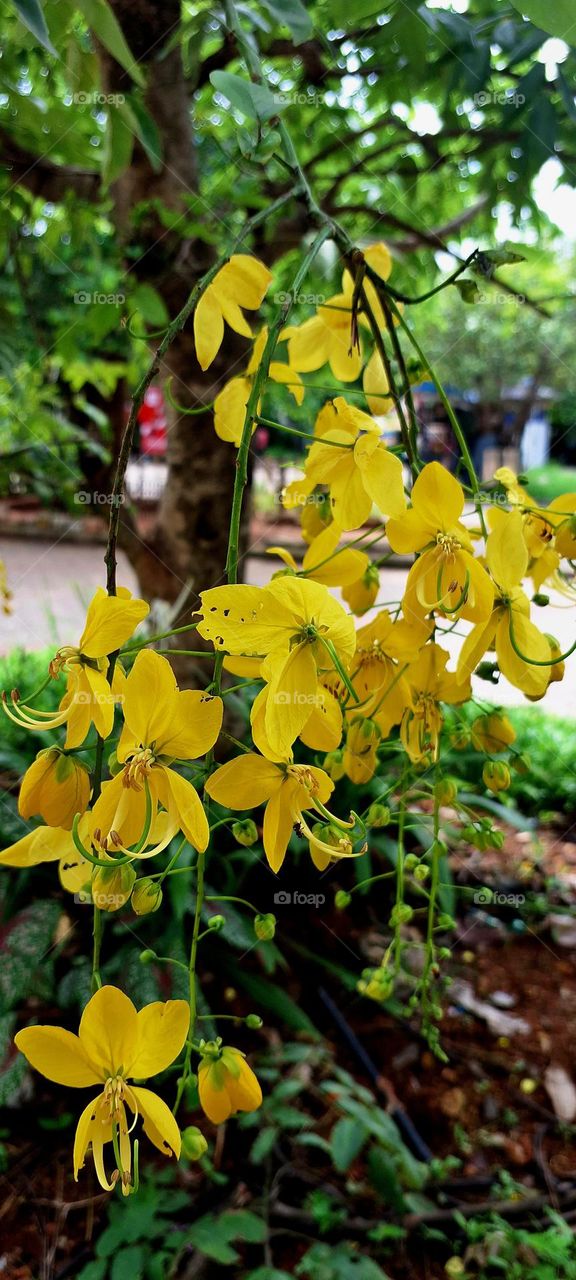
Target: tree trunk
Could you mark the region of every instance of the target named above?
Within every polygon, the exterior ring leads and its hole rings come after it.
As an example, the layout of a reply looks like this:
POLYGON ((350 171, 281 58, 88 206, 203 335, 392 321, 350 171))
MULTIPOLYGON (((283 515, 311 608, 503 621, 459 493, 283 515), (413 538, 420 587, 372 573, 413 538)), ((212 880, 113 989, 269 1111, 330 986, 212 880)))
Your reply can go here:
MULTIPOLYGON (((180 16, 180 0, 169 0, 160 7, 145 0, 113 0, 112 6, 134 56, 147 68, 146 107, 158 127, 163 149, 162 170, 155 174, 141 145, 135 142, 132 163, 113 186, 116 227, 126 250, 137 243, 141 251, 136 261, 127 253, 129 268, 140 280, 152 284, 163 299, 172 318, 176 315, 196 282, 210 266, 214 258, 212 246, 199 238, 183 240, 177 226, 168 232, 158 215, 158 204, 186 216, 188 199, 196 193, 197 175, 189 89, 184 78, 179 43, 163 53, 163 45, 172 37, 180 16), (137 208, 147 211, 134 229, 133 211, 137 208)), ((136 570, 143 596, 175 601, 186 584, 190 584, 195 604, 198 592, 223 580, 236 458, 235 449, 215 436, 212 411, 189 417, 170 409, 167 450, 168 482, 158 510, 156 527, 142 539, 124 511, 120 523, 120 541, 136 570)), ((210 404, 247 346, 227 330, 221 354, 207 373, 202 372, 196 359, 191 320, 167 353, 160 375, 164 382, 171 378, 174 399, 187 408, 210 404)), ((105 91, 117 93, 130 88, 124 71, 102 50, 101 55, 105 91)), ((245 546, 247 522, 245 518, 243 534, 245 546)))

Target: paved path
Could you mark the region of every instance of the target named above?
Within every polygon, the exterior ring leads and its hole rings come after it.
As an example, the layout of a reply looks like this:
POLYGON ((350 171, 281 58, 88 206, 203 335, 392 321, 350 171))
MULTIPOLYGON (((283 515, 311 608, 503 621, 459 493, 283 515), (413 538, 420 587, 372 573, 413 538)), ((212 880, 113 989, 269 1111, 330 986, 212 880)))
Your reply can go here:
MULTIPOLYGON (((0 615, 0 653, 4 654, 17 645, 32 650, 76 642, 81 633, 87 604, 96 588, 104 583, 103 546, 61 542, 56 544, 28 539, 0 538, 0 556, 6 565, 9 585, 13 593, 13 613, 8 616, 0 615)), ((568 648, 576 637, 575 611, 557 596, 557 604, 537 612, 539 625, 555 635, 564 649, 568 648)), ((576 655, 567 665, 567 674, 562 682, 554 682, 546 697, 546 709, 559 715, 576 717, 576 655)), ((510 705, 529 705, 519 692, 503 683, 498 689, 482 681, 474 681, 478 696, 485 700, 510 705)), ((397 602, 401 596, 406 575, 406 570, 384 568, 381 574, 380 601, 397 602)), ((246 580, 264 585, 277 563, 273 557, 248 557, 246 563, 246 580)), ((135 577, 124 556, 119 554, 118 582, 134 591, 138 588, 135 577)), ((451 636, 444 642, 454 657, 458 652, 459 640, 451 636)))

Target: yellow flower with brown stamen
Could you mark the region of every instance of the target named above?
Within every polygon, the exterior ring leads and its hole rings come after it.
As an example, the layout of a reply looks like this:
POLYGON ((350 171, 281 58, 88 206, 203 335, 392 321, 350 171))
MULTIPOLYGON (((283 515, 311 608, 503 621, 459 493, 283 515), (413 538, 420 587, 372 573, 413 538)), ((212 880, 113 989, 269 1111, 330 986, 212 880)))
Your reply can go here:
POLYGON ((109 656, 124 645, 136 627, 149 612, 148 603, 133 597, 127 589, 119 587, 116 596, 110 596, 99 587, 88 608, 85 626, 78 646, 61 646, 50 663, 50 676, 55 677, 63 670, 67 676, 67 689, 57 712, 46 712, 30 707, 22 699, 12 700, 10 707, 4 694, 3 705, 5 713, 19 725, 36 731, 52 729, 67 723, 66 749, 77 748, 83 743, 92 722, 101 737, 107 738, 113 729, 114 707, 122 692, 123 674, 117 664, 111 687, 108 678, 109 656))
POLYGON ((463 489, 455 478, 439 463, 433 462, 425 466, 415 482, 411 495, 412 505, 405 513, 388 521, 386 531, 392 550, 402 554, 420 552, 408 575, 403 604, 403 613, 408 617, 434 611, 452 618, 461 617, 474 621, 483 621, 490 612, 494 593, 492 584, 485 570, 473 554, 473 545, 468 532, 460 520, 465 502, 463 489))
MULTIPOLYGON (((222 700, 197 690, 179 691, 171 664, 157 652, 145 650, 139 653, 125 684, 123 708, 125 722, 117 748, 117 758, 123 768, 105 785, 93 809, 93 823, 104 849, 130 851, 130 846, 136 845, 144 833, 149 794, 154 822, 160 804, 167 812, 172 831, 181 829, 195 849, 203 850, 207 847, 209 836, 207 817, 195 787, 171 767, 173 760, 193 760, 205 755, 215 743, 221 728, 223 709, 222 700)), ((139 856, 150 857, 158 850, 154 847, 142 850, 139 856)), ((165 834, 159 847, 165 847, 167 839, 165 834)))
POLYGON ((131 1150, 130 1133, 140 1116, 147 1137, 164 1155, 180 1156, 181 1138, 177 1123, 165 1102, 153 1091, 128 1083, 133 1078, 140 1080, 159 1073, 172 1063, 184 1046, 189 1024, 189 1005, 183 1000, 151 1003, 138 1012, 129 998, 114 986, 104 986, 91 998, 82 1015, 78 1035, 59 1027, 44 1025, 25 1028, 16 1035, 15 1043, 33 1067, 50 1080, 69 1088, 100 1086, 101 1091, 82 1112, 76 1130, 73 1158, 75 1181, 91 1146, 98 1181, 105 1190, 112 1190, 120 1176, 123 1193, 129 1194, 131 1183, 131 1150), (104 1165, 104 1148, 113 1141, 121 1161, 109 1180, 104 1165))
POLYGON ((334 788, 334 784, 324 771, 316 767, 285 762, 276 764, 250 751, 222 765, 206 783, 206 791, 218 803, 229 808, 241 810, 265 804, 263 835, 264 848, 269 864, 275 872, 279 871, 283 863, 292 831, 296 827, 300 833, 310 841, 310 852, 315 862, 315 851, 323 851, 333 857, 351 856, 353 852, 352 843, 345 829, 349 824, 342 824, 341 842, 339 849, 322 845, 315 837, 303 815, 307 810, 326 816, 324 807, 334 788))

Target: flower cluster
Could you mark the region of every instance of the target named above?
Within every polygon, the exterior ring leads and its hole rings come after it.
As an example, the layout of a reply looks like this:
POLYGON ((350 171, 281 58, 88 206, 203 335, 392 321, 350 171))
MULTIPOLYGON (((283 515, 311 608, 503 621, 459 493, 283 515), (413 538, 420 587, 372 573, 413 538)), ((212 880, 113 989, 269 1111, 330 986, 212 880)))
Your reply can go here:
MULTIPOLYGON (((63 888, 93 901, 96 939, 104 916, 121 909, 147 915, 162 908, 162 885, 187 843, 196 854, 196 908, 190 960, 190 999, 154 1003, 137 1012, 124 992, 101 983, 95 950, 94 993, 83 1013, 78 1036, 58 1027, 31 1026, 17 1033, 16 1043, 34 1067, 59 1085, 100 1088, 80 1117, 74 1149, 75 1176, 91 1148, 99 1180, 108 1190, 119 1181, 126 1194, 138 1183, 130 1136, 139 1117, 151 1142, 166 1155, 181 1153, 181 1133, 164 1100, 139 1084, 183 1056, 174 1113, 187 1087, 196 1083, 200 1105, 213 1124, 260 1106, 261 1090, 240 1049, 195 1038, 197 963, 206 855, 213 829, 227 823, 237 843, 249 850, 260 838, 271 870, 280 872, 294 833, 305 843, 320 873, 363 857, 376 830, 397 827, 396 871, 398 888, 389 924, 391 940, 377 968, 363 972, 358 989, 371 1000, 388 999, 403 961, 405 932, 415 913, 405 888, 419 897, 428 919, 423 964, 413 979, 409 1008, 422 1008, 431 1044, 439 1051, 432 1024, 439 1011, 433 986, 442 952, 435 939, 452 923, 438 908, 439 873, 447 850, 441 824, 446 807, 469 844, 497 846, 502 833, 459 801, 458 781, 443 773, 443 745, 471 745, 478 753, 478 786, 496 793, 507 789, 513 768, 525 767, 514 746, 514 731, 506 715, 477 698, 474 676, 504 679, 530 699, 542 699, 551 681, 563 679, 565 654, 536 620, 550 600, 544 588, 573 598, 572 562, 576 555, 576 494, 567 494, 541 510, 511 472, 502 469, 482 492, 472 471, 469 487, 436 462, 405 469, 405 446, 387 447, 375 414, 389 407, 390 331, 402 312, 385 308, 391 255, 381 243, 364 253, 364 274, 344 270, 341 292, 319 306, 314 317, 281 330, 288 360, 277 359, 266 328, 257 335, 244 372, 228 381, 215 401, 215 430, 232 445, 246 446, 271 382, 289 387, 299 405, 306 394, 303 375, 327 365, 338 384, 315 418, 301 475, 284 490, 285 509, 300 513, 302 559, 280 547, 270 549, 282 562, 265 587, 231 583, 205 590, 191 622, 214 658, 213 678, 204 690, 180 690, 168 659, 148 646, 155 637, 133 636, 149 607, 120 587, 114 595, 96 591, 79 644, 58 649, 46 679, 66 679, 57 711, 44 711, 14 690, 3 698, 4 712, 19 725, 37 732, 65 727, 64 744, 43 749, 22 780, 18 807, 23 818, 43 821, 0 855, 5 866, 27 867, 55 860, 63 888), (222 674, 235 677, 251 699, 249 736, 216 765, 213 752, 224 721, 222 674), (381 601, 381 561, 394 553, 411 560, 401 600, 381 601), (406 819, 411 806, 431 835, 419 854, 405 850, 406 819), (366 410, 350 402, 343 390, 361 377, 366 410), (357 789, 359 813, 339 801, 341 782, 357 789), (479 706, 475 722, 458 724, 458 709, 471 701, 479 706), (160 872, 148 867, 180 835, 180 843, 160 872), (111 1143, 116 1166, 109 1177, 103 1154, 111 1143), (378 560, 375 545, 386 540, 389 551, 378 560), (229 811, 255 814, 246 820, 228 819, 229 811), (224 811, 210 827, 210 804, 224 811)), ((226 323, 242 336, 251 337, 242 309, 257 310, 271 281, 268 269, 250 255, 234 255, 208 282, 194 314, 197 357, 204 370, 217 358, 226 323)), ((260 941, 274 936, 274 916, 256 912, 255 933, 260 941)), ((196 1129, 184 1149, 202 1153, 206 1143, 196 1129)), ((345 907, 361 881, 350 892, 339 890, 335 905, 345 907)), ((213 916, 208 933, 226 925, 222 916, 213 916)))

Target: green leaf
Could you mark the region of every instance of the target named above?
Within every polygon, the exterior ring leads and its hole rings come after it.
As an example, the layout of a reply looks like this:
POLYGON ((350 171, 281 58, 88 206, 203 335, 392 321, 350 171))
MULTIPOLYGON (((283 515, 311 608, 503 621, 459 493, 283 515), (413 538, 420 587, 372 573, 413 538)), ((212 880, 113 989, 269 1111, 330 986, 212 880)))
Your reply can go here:
POLYGON ((342 1117, 333 1127, 330 1140, 331 1152, 334 1165, 338 1172, 345 1173, 362 1149, 368 1137, 368 1130, 359 1125, 356 1120, 350 1117, 342 1117))
POLYGON ((293 1030, 305 1032, 316 1040, 320 1039, 319 1033, 307 1015, 291 998, 282 988, 258 975, 250 974, 239 971, 237 975, 237 981, 257 1003, 275 1014, 278 1021, 285 1024, 293 1030))
POLYGON ((313 34, 313 23, 301 0, 261 0, 264 6, 276 22, 287 27, 293 36, 295 44, 299 44, 311 38, 313 34))
POLYGON ((206 1215, 195 1223, 188 1233, 187 1238, 189 1243, 202 1253, 216 1261, 225 1265, 238 1261, 240 1255, 230 1246, 226 1233, 221 1230, 219 1220, 211 1215, 206 1215))
POLYGON ((124 36, 123 32, 107 0, 77 0, 77 6, 82 13, 87 23, 100 42, 115 59, 130 75, 135 82, 143 88, 145 81, 142 71, 137 64, 124 36))
POLYGON ((124 105, 109 104, 103 155, 103 179, 106 185, 113 183, 125 170, 129 165, 131 160, 134 142, 134 133, 125 109, 124 105))
POLYGON ((563 39, 572 44, 576 43, 576 13, 574 7, 573 0, 554 0, 554 4, 548 0, 512 0, 513 7, 540 28, 552 35, 563 39))
POLYGON ((137 1244, 121 1250, 114 1258, 110 1273, 110 1280, 142 1280, 145 1257, 143 1248, 137 1244))
POLYGON ((453 282, 461 297, 462 301, 468 304, 474 304, 479 296, 479 289, 476 281, 470 278, 462 278, 453 282))
POLYGON ((215 71, 210 74, 210 80, 215 89, 224 96, 246 117, 256 119, 263 122, 279 114, 283 104, 281 100, 277 101, 266 86, 255 84, 235 74, 223 71, 215 71))
POLYGON ((13 0, 19 19, 35 37, 44 48, 53 56, 58 57, 58 53, 51 42, 43 11, 39 0, 13 0))
POLYGON ((372 1186, 385 1203, 397 1213, 402 1213, 404 1209, 404 1197, 398 1179, 398 1172, 392 1159, 380 1147, 371 1147, 368 1156, 368 1177, 372 1186))
POLYGON ((229 1240, 238 1239, 251 1243, 260 1243, 266 1238, 267 1232, 266 1224, 263 1219, 249 1210, 232 1210, 223 1212, 218 1221, 220 1227, 229 1240))
POLYGON ((130 302, 142 316, 146 324, 155 327, 160 327, 169 323, 169 315, 163 300, 156 290, 152 285, 143 282, 138 285, 131 296, 130 302))
POLYGON ((81 1271, 78 1275, 77 1280, 104 1280, 107 1270, 107 1262, 103 1259, 89 1262, 81 1271))
POLYGON ((576 104, 574 92, 560 68, 557 69, 557 80, 567 113, 572 120, 576 122, 576 104))
POLYGON ((258 1164, 267 1157, 270 1153, 278 1136, 278 1130, 274 1127, 268 1126, 261 1129, 250 1151, 250 1159, 252 1163, 258 1164))
POLYGON ((155 121, 139 99, 135 95, 131 95, 129 105, 132 113, 135 130, 138 138, 145 151, 153 171, 158 173, 162 167, 162 141, 155 121))

